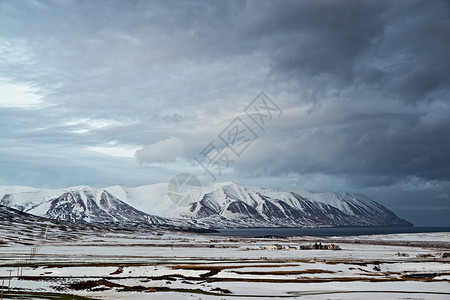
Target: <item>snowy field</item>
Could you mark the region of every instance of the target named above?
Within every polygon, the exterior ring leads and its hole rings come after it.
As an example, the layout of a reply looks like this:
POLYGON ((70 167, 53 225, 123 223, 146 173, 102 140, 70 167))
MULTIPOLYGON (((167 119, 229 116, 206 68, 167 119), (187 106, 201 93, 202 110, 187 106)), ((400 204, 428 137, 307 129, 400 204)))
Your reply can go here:
POLYGON ((450 251, 450 233, 433 233, 378 235, 350 237, 232 238, 161 230, 155 231, 113 231, 93 228, 86 232, 68 232, 70 239, 61 239, 61 232, 47 229, 45 234, 35 235, 5 228, 0 226, 0 284, 3 280, 3 299, 75 299, 73 295, 93 299, 258 299, 263 298, 314 299, 450 299, 450 258, 445 257, 450 251), (342 250, 300 250, 300 246, 311 245, 315 243, 338 244, 342 250), (277 245, 291 249, 269 250, 269 245, 277 245))

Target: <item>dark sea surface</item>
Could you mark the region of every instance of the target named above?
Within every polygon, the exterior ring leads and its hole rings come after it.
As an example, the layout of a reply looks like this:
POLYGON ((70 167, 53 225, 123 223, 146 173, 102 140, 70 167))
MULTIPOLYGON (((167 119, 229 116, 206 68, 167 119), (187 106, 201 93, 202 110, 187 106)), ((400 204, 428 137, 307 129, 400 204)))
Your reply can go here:
POLYGON ((344 227, 342 228, 247 228, 225 229, 217 229, 218 233, 214 233, 214 235, 227 236, 255 237, 274 236, 286 237, 297 236, 347 236, 360 235, 383 234, 410 233, 442 232, 450 232, 450 227, 344 227))

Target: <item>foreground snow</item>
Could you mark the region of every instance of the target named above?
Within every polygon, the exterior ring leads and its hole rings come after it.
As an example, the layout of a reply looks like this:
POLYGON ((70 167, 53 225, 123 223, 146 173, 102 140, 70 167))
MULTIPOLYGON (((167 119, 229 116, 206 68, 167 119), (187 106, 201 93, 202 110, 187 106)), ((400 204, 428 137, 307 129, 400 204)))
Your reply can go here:
POLYGON ((294 237, 290 238, 231 238, 208 235, 202 235, 163 230, 155 231, 115 231, 92 228, 67 241, 51 238, 54 233, 62 234, 54 228, 47 231, 46 238, 33 235, 22 228, 21 232, 0 225, 0 245, 0 279, 9 282, 11 272, 10 290, 6 291, 7 296, 13 293, 39 293, 43 299, 47 293, 63 293, 98 299, 256 299, 263 296, 309 299, 380 299, 424 298, 429 299, 448 299, 450 295, 450 259, 441 257, 443 253, 450 252, 450 233, 379 235, 356 237, 339 237, 340 251, 320 250, 299 250, 300 246, 317 242, 330 243, 339 238, 294 237), (426 248, 398 245, 405 241, 425 241, 429 244, 426 248), (297 248, 289 250, 267 250, 268 246, 274 244, 297 248), (381 241, 393 244, 376 244, 381 241))

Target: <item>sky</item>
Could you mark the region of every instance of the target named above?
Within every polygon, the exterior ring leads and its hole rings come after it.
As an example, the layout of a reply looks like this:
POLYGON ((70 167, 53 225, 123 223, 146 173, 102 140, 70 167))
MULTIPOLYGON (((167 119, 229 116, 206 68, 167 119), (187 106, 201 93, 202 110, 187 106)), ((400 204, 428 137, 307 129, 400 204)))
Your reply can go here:
POLYGON ((195 174, 204 185, 230 180, 246 185, 293 191, 304 189, 312 191, 347 191, 365 194, 418 226, 450 226, 450 1, 324 1, 139 1, 1 0, 0 5, 0 184, 53 188, 81 185, 104 187, 117 184, 131 187, 168 181, 178 173, 195 174))

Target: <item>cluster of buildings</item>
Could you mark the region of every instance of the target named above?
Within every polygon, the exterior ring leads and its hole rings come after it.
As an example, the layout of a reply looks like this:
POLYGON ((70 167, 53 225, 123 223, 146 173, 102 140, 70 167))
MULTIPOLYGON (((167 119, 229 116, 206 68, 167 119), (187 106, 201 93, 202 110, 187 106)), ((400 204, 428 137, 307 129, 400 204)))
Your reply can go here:
MULTIPOLYGON (((266 247, 262 246, 253 249, 247 248, 247 250, 299 250, 341 250, 340 246, 339 246, 335 244, 322 244, 320 241, 319 243, 315 242, 317 243, 306 245, 299 245, 299 247, 289 245, 273 244, 270 245, 266 247)), ((239 241, 240 240, 229 238, 227 238, 226 242, 238 243, 239 241)), ((218 240, 209 240, 208 243, 213 244, 221 242, 218 240)), ((215 248, 214 244, 209 246, 211 248, 215 248)), ((254 241, 246 241, 252 243, 257 243, 254 241)))
MULTIPOLYGON (((330 244, 314 243, 316 244, 306 245, 302 245, 300 246, 300 250, 341 250, 341 249, 338 245, 334 244, 330 244)), ((285 245, 284 246, 277 244, 273 244, 269 246, 268 245, 268 250, 290 250, 297 249, 296 247, 285 245)))

